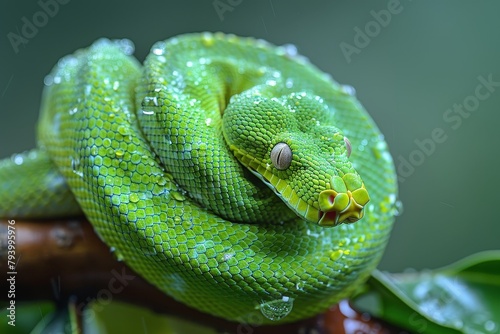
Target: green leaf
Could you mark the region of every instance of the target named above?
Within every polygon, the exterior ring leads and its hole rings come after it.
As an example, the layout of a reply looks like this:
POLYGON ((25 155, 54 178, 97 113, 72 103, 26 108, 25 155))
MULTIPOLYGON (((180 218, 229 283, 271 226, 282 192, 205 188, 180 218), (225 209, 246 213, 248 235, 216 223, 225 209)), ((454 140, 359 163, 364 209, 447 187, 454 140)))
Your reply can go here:
POLYGON ((2 302, 2 310, 0 314, 2 321, 0 321, 0 333, 10 333, 14 334, 21 333, 23 334, 28 333, 38 324, 48 324, 52 318, 52 314, 55 308, 53 303, 48 301, 39 301, 35 302, 19 302, 15 304, 15 310, 8 310, 9 304, 2 302))
POLYGON ((389 322, 410 330, 420 333, 437 333, 441 334, 462 333, 478 334, 482 333, 500 333, 500 251, 489 251, 473 255, 446 267, 431 271, 395 274, 383 273, 379 271, 374 271, 368 283, 370 287, 369 293, 356 300, 356 305, 363 310, 389 322))
POLYGON ((196 322, 196 318, 190 321, 167 315, 155 313, 147 309, 127 303, 113 301, 104 303, 94 302, 87 308, 83 318, 84 323, 85 333, 104 333, 108 334, 135 333, 161 334, 182 333, 215 334, 218 333, 213 329, 196 322))

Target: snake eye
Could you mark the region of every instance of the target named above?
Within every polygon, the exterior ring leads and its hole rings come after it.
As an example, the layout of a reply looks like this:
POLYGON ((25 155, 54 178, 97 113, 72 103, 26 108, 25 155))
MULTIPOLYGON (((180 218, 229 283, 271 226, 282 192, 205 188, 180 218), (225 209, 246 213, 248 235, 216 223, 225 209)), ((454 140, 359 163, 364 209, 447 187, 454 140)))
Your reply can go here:
POLYGON ((271 151, 270 158, 275 168, 279 170, 284 170, 288 168, 291 164, 292 158, 292 152, 289 146, 285 143, 277 143, 271 151))
POLYGON ((352 148, 351 144, 347 137, 344 136, 344 142, 346 147, 347 153, 347 157, 349 158, 351 154, 352 148))

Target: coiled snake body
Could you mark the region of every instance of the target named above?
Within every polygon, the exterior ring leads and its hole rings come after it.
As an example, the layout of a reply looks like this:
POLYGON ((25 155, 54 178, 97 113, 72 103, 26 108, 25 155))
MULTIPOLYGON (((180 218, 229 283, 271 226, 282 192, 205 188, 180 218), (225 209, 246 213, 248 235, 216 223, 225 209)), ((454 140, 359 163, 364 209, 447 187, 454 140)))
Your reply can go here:
POLYGON ((0 216, 63 216, 83 212, 92 223, 96 232, 118 257, 153 284, 172 297, 200 310, 228 319, 242 321, 254 312, 262 312, 262 322, 291 321, 311 316, 349 295, 365 280, 380 258, 392 225, 396 191, 394 167, 383 138, 372 120, 348 89, 337 84, 289 47, 275 47, 263 41, 221 34, 202 33, 179 36, 154 45, 143 67, 130 55, 132 48, 130 42, 101 40, 62 59, 46 79, 38 131, 38 149, 0 161, 0 216))

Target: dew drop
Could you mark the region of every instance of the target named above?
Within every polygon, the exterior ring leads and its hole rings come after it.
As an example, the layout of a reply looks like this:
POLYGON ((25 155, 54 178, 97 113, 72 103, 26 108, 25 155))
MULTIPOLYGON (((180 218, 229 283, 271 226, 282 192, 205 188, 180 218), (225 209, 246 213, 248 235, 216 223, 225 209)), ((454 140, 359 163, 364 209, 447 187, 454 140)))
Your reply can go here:
POLYGON ((62 58, 58 61, 58 67, 72 66, 76 65, 78 61, 76 57, 72 55, 69 55, 62 58))
POLYGON ((154 115, 155 113, 154 111, 142 110, 142 113, 146 115, 154 115))
POLYGON ((368 142, 366 139, 363 139, 358 146, 358 150, 360 151, 364 151, 368 142))
POLYGON ((213 45, 214 43, 214 39, 212 34, 206 32, 202 34, 202 38, 201 40, 204 46, 209 47, 213 45))
POLYGON ((152 50, 153 54, 158 55, 158 56, 163 55, 164 51, 164 49, 160 48, 155 48, 152 50))
POLYGON ((402 201, 398 200, 396 200, 393 207, 393 214, 396 216, 401 216, 404 211, 403 205, 402 201))
POLYGON ((131 40, 127 39, 120 39, 122 40, 118 40, 115 42, 119 47, 122 52, 127 55, 131 55, 135 51, 135 47, 133 42, 131 40))
POLYGON ((292 44, 286 44, 282 46, 282 47, 284 51, 286 56, 292 58, 292 57, 296 57, 298 55, 298 51, 296 46, 292 44))
POLYGON ((293 79, 289 78, 288 78, 285 83, 285 86, 288 88, 292 88, 294 84, 293 79))
POLYGON ((158 101, 156 96, 152 97, 145 97, 143 100, 143 106, 158 106, 158 101))
POLYGON ((192 67, 193 66, 193 62, 191 61, 187 61, 186 64, 187 67, 192 67))
POLYGON ((389 154, 387 149, 387 145, 383 138, 377 137, 379 138, 374 138, 375 142, 375 146, 372 146, 372 154, 373 152, 375 158, 377 159, 381 159, 382 158, 386 159, 386 155, 389 154))
POLYGON ((356 91, 354 87, 349 85, 342 85, 341 87, 342 91, 349 95, 354 96, 356 95, 356 91))
POLYGON ((351 241, 351 239, 346 237, 347 238, 343 238, 339 241, 339 245, 343 246, 347 246, 350 245, 351 241))
POLYGON ((312 231, 309 229, 307 229, 306 234, 309 236, 316 237, 314 238, 319 238, 320 236, 320 234, 312 231))
POLYGON ((12 156, 12 160, 14 163, 14 164, 18 165, 22 165, 24 161, 24 157, 20 154, 16 154, 12 156))
POLYGON ((69 114, 72 115, 76 114, 78 112, 78 108, 74 107, 76 108, 73 108, 69 110, 69 114))
POLYGON ((225 262, 231 259, 232 257, 233 259, 234 253, 225 253, 223 256, 223 261, 225 262))
POLYGON ((54 81, 52 80, 54 79, 53 75, 49 74, 44 77, 44 85, 49 86, 51 86, 52 85, 54 81))
POLYGON ((376 145, 375 145, 378 150, 382 151, 387 150, 387 145, 383 138, 382 139, 378 139, 376 145))
POLYGON ((116 90, 114 91, 118 90, 118 89, 120 85, 119 81, 114 81, 113 86, 113 90, 116 90))
POLYGON ((266 83, 267 85, 272 86, 276 86, 276 80, 267 80, 266 83))
POLYGON ((484 326, 485 330, 489 332, 493 332, 496 328, 496 323, 490 320, 489 320, 485 322, 484 326))
POLYGON ((286 317, 291 311, 293 307, 293 298, 288 297, 284 296, 280 299, 275 300, 268 302, 263 302, 260 306, 261 313, 268 319, 272 321, 278 321, 286 317))
POLYGON ((79 177, 83 177, 83 172, 81 169, 80 159, 78 158, 74 158, 70 157, 71 161, 71 166, 73 173, 79 176, 79 177))
POLYGON ((210 126, 212 122, 212 119, 210 118, 206 118, 205 120, 205 124, 208 126, 210 126))
POLYGON ((267 40, 261 39, 257 39, 256 42, 257 47, 262 49, 263 48, 269 47, 269 42, 265 41, 267 40))

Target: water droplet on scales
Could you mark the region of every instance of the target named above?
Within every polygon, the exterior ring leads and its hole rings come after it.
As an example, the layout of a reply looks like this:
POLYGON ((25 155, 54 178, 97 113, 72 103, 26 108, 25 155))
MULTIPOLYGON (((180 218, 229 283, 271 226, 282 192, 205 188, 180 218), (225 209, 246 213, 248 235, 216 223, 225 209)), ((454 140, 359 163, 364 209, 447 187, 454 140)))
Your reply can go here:
POLYGON ((147 96, 143 98, 142 105, 143 109, 142 110, 143 114, 148 115, 154 115, 155 111, 155 109, 159 106, 158 99, 156 96, 147 96))
POLYGON ((133 42, 131 40, 125 39, 122 39, 114 41, 115 43, 120 49, 123 53, 127 55, 131 55, 133 54, 135 50, 135 46, 133 42))
POLYGON ((259 307, 263 315, 268 319, 274 321, 278 321, 286 317, 290 313, 293 308, 293 298, 288 297, 284 296, 280 299, 267 302, 263 302, 259 307))
POLYGON ((349 85, 342 85, 341 87, 342 91, 349 95, 354 96, 356 95, 356 91, 354 87, 349 85))
POLYGON ((17 165, 22 165, 24 161, 24 159, 23 155, 19 154, 16 154, 12 156, 11 160, 17 165))
POLYGON ((394 202, 393 212, 395 216, 399 216, 403 213, 404 209, 403 208, 403 204, 401 200, 396 200, 395 204, 394 202))
POLYGON ((292 44, 286 44, 282 46, 282 47, 284 51, 286 56, 292 58, 292 57, 296 57, 298 54, 298 50, 296 46, 292 44))
POLYGON ((209 47, 213 45, 214 43, 214 39, 212 34, 206 32, 202 34, 202 42, 204 46, 209 47))
POLYGON ((77 158, 70 157, 71 161, 71 167, 74 173, 80 177, 83 177, 83 172, 79 157, 77 158))

